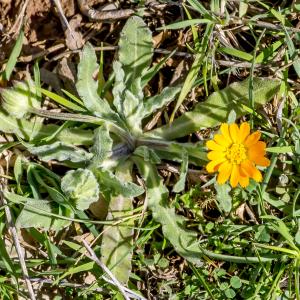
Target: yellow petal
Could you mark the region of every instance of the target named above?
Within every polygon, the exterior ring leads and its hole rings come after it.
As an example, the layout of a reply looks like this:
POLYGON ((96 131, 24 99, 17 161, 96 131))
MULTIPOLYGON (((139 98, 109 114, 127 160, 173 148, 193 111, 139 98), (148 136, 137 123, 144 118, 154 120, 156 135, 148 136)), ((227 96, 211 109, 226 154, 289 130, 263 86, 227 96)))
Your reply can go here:
POLYGON ((233 123, 234 124, 230 124, 229 129, 231 138, 234 143, 237 143, 239 139, 239 129, 237 124, 233 123))
POLYGON ((210 140, 206 142, 206 147, 210 150, 221 151, 225 151, 226 149, 227 148, 218 144, 214 141, 212 140, 210 140))
POLYGON ((265 157, 261 156, 260 157, 256 157, 254 160, 255 164, 260 165, 258 166, 268 167, 270 164, 270 160, 265 157))
POLYGON ((232 143, 232 141, 229 130, 229 125, 226 123, 222 123, 220 129, 221 132, 225 138, 229 143, 232 143))
POLYGON ((218 169, 221 163, 225 161, 226 160, 225 157, 223 158, 221 158, 217 160, 213 160, 206 165, 206 170, 210 173, 216 172, 218 169))
POLYGON ((239 140, 240 143, 243 143, 245 139, 249 136, 250 132, 250 126, 248 122, 243 122, 240 127, 240 131, 239 140))
POLYGON ((247 176, 240 176, 239 178, 239 182, 241 186, 242 187, 244 188, 248 186, 249 184, 249 177, 247 176))
POLYGON ((217 181, 219 184, 223 184, 229 179, 232 169, 232 164, 227 161, 224 161, 220 166, 218 170, 219 172, 217 179, 217 181))
POLYGON ((215 134, 214 139, 216 142, 218 144, 227 148, 228 147, 231 145, 231 141, 228 141, 223 135, 219 134, 215 134))
POLYGON ((207 158, 210 160, 216 160, 220 158, 225 156, 225 152, 217 151, 211 151, 207 154, 207 158))
POLYGON ((255 168, 253 163, 252 162, 248 160, 244 160, 241 164, 241 172, 246 175, 250 177, 253 177, 254 171, 255 173, 255 168))
POLYGON ((234 164, 232 168, 231 176, 230 179, 230 183, 233 188, 237 186, 239 181, 240 174, 239 173, 238 166, 234 164))
POLYGON ((245 146, 249 148, 258 142, 260 138, 261 134, 259 131, 257 131, 253 133, 247 137, 244 143, 245 146))
POLYGON ((260 171, 256 168, 254 168, 255 170, 252 177, 255 181, 260 182, 262 181, 262 175, 260 171))

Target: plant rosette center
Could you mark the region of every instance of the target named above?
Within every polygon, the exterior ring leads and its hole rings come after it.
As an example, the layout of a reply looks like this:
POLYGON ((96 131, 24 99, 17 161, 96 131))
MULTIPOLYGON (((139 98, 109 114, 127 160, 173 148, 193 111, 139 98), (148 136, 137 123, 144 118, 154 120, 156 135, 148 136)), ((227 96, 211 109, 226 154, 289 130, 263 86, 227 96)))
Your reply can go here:
POLYGON ((209 150, 207 157, 211 161, 207 164, 206 168, 209 173, 218 172, 217 181, 220 184, 224 184, 228 179, 232 187, 236 187, 239 183, 243 187, 247 187, 249 184, 249 179, 251 178, 258 182, 262 181, 262 174, 257 168, 257 166, 266 167, 270 165, 270 161, 265 157, 266 151, 266 143, 260 140, 261 134, 258 130, 250 135, 250 126, 246 121, 239 126, 236 124, 230 124, 223 123, 220 128, 221 134, 216 134, 213 140, 208 141, 206 145, 209 150))

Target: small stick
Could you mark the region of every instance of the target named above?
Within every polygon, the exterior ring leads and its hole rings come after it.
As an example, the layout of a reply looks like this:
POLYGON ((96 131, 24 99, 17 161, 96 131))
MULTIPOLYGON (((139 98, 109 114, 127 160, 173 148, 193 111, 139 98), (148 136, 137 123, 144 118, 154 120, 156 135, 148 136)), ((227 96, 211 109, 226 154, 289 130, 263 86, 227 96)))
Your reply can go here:
POLYGON ((83 238, 82 241, 82 242, 89 254, 89 258, 93 260, 103 271, 109 275, 113 283, 120 291, 126 300, 130 300, 130 298, 128 297, 126 292, 123 286, 122 285, 113 274, 102 261, 99 260, 95 253, 89 245, 83 238))
POLYGON ((6 219, 9 231, 12 236, 14 243, 15 248, 18 256, 22 271, 24 280, 27 286, 28 291, 30 299, 32 300, 36 300, 36 299, 31 282, 29 279, 29 276, 21 246, 18 237, 16 228, 13 221, 10 209, 3 195, 3 184, 1 184, 0 197, 0 201, 4 208, 6 216, 6 219))
POLYGON ((9 35, 10 34, 15 31, 17 33, 19 32, 23 22, 24 16, 27 6, 29 2, 29 0, 26 0, 25 3, 24 3, 20 13, 17 18, 14 24, 11 28, 7 34, 9 35))
POLYGON ((75 40, 75 36, 72 29, 69 24, 67 19, 66 18, 62 8, 60 0, 52 0, 54 3, 58 11, 59 16, 63 24, 66 26, 70 33, 71 37, 75 40))
POLYGON ((77 0, 78 5, 80 10, 82 14, 86 16, 90 19, 94 21, 105 21, 114 20, 125 19, 131 16, 135 13, 135 10, 131 9, 117 9, 101 11, 102 10, 96 10, 90 7, 86 2, 86 0, 77 0))

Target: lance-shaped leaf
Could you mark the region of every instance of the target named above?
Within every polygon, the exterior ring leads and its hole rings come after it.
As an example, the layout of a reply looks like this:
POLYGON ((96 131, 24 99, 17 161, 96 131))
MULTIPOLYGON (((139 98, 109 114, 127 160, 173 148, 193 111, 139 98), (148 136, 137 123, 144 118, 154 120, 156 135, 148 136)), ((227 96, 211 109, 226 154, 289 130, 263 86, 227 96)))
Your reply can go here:
POLYGON ((118 115, 112 110, 108 102, 104 100, 99 96, 97 92, 98 86, 97 81, 93 77, 95 72, 98 68, 97 59, 95 52, 92 46, 89 43, 84 46, 81 57, 80 62, 78 65, 78 80, 76 84, 76 87, 79 95, 82 99, 86 108, 95 115, 104 119, 107 119, 117 123, 120 122, 118 115))
POLYGON ((99 186, 97 180, 91 170, 85 169, 78 169, 76 170, 72 170, 67 172, 65 176, 62 179, 61 184, 61 188, 64 193, 68 197, 73 201, 76 208, 80 210, 84 210, 88 209, 91 203, 98 201, 99 197, 99 186))
POLYGON ((144 70, 149 67, 152 59, 153 46, 152 43, 152 36, 151 32, 146 25, 142 18, 135 16, 131 16, 127 21, 121 32, 119 43, 119 61, 121 62, 126 75, 126 84, 129 88, 133 82, 137 78, 139 78, 144 70))
POLYGON ((188 153, 187 151, 183 151, 182 154, 182 163, 181 167, 179 180, 176 183, 173 188, 173 192, 178 193, 183 191, 185 187, 186 178, 188 170, 188 153))
POLYGON ((94 143, 90 150, 94 155, 93 160, 92 158, 92 163, 94 167, 99 167, 112 153, 112 149, 113 141, 110 136, 109 133, 108 129, 106 125, 102 125, 94 131, 94 143))
POLYGON ((40 160, 46 161, 55 160, 63 162, 82 163, 87 163, 93 156, 93 154, 72 145, 66 144, 63 142, 58 141, 48 145, 36 146, 36 147, 28 145, 28 151, 33 154, 38 156, 40 160))
MULTIPOLYGON (((249 87, 249 79, 239 82, 231 84, 223 90, 215 92, 209 96, 207 100, 196 105, 195 109, 182 115, 169 125, 164 126, 147 133, 150 135, 164 138, 169 140, 185 136, 194 132, 202 128, 213 127, 218 125, 222 122, 226 122, 228 115, 232 109, 234 109, 238 117, 249 113, 249 103, 248 99, 249 87)), ((253 78, 253 98, 255 102, 255 107, 267 103, 277 92, 281 82, 274 79, 260 78, 253 78)))
MULTIPOLYGON (((130 227, 133 226, 133 218, 125 224, 114 226, 108 225, 104 226, 103 231, 101 249, 101 257, 104 264, 108 266, 118 280, 124 284, 127 284, 131 268, 131 267, 133 236, 133 229, 130 227)), ((128 216, 133 207, 132 203, 133 197, 125 197, 120 195, 111 197, 108 210, 107 220, 114 220, 121 219, 124 215, 128 216)), ((117 168, 116 176, 122 181, 128 181, 132 180, 131 175, 132 163, 127 162, 117 168)))
POLYGON ((153 218, 162 225, 163 233, 166 239, 168 239, 178 253, 189 261, 198 265, 202 265, 202 256, 205 255, 215 259, 217 259, 239 263, 259 263, 272 261, 275 257, 261 255, 258 257, 242 257, 219 254, 200 247, 197 237, 197 233, 194 231, 188 230, 185 225, 185 218, 176 214, 175 209, 168 206, 168 190, 164 185, 154 166, 135 156, 133 159, 146 182, 147 189, 146 194, 148 201, 148 207, 152 210, 153 218))
POLYGON ((135 197, 141 195, 144 191, 144 189, 136 184, 135 183, 122 180, 110 171, 106 170, 94 170, 94 172, 96 176, 99 181, 101 190, 102 192, 106 192, 114 196, 121 195, 125 197, 135 197))
POLYGON ((134 161, 137 165, 140 172, 146 182, 147 189, 146 192, 146 196, 148 200, 148 207, 152 210, 153 218, 162 225, 163 233, 165 237, 169 240, 177 252, 191 262, 201 264, 201 260, 202 252, 198 245, 197 236, 196 232, 186 229, 185 222, 185 218, 176 214, 175 209, 168 206, 168 190, 164 185, 154 166, 137 157, 134 157, 134 161))
MULTIPOLYGON (((53 201, 46 200, 40 199, 27 198, 13 193, 5 192, 4 195, 7 200, 16 203, 21 203, 25 205, 18 217, 16 221, 16 227, 21 228, 29 228, 33 227, 38 228, 43 228, 47 230, 51 229, 54 230, 59 230, 66 226, 70 224, 70 221, 54 217, 57 215, 64 215, 63 212, 65 212, 62 207, 58 205, 53 201)), ((70 210, 66 210, 67 214, 66 217, 71 217, 73 216, 70 210)))
POLYGON ((18 120, 10 116, 6 113, 0 108, 0 131, 6 133, 15 134, 19 137, 24 140, 37 140, 39 141, 44 138, 52 135, 56 133, 55 140, 63 141, 68 144, 79 145, 91 145, 93 140, 93 134, 92 130, 86 130, 75 128, 65 128, 60 130, 59 126, 52 124, 44 125, 41 121, 37 120, 33 122, 23 119, 18 120))
POLYGON ((144 102, 143 116, 142 117, 144 118, 148 116, 157 110, 168 104, 173 101, 175 97, 179 92, 181 88, 182 87, 176 86, 178 87, 167 87, 163 89, 161 93, 157 95, 147 99, 144 102))
POLYGON ((115 77, 114 88, 113 86, 112 93, 114 98, 113 103, 119 113, 119 114, 123 115, 123 109, 124 93, 125 89, 126 91, 125 78, 125 74, 123 68, 122 70, 122 65, 119 61, 115 61, 114 63, 113 61, 113 69, 115 77))

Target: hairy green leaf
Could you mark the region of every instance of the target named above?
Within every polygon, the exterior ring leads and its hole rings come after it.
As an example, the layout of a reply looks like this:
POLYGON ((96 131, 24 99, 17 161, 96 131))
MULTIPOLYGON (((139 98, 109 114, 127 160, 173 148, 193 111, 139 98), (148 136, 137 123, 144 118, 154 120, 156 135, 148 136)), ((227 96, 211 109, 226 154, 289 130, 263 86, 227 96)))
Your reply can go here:
POLYGON ((123 115, 123 107, 124 93, 126 89, 125 80, 125 74, 122 65, 119 61, 115 61, 114 63, 113 61, 113 68, 115 80, 112 92, 114 98, 113 103, 117 110, 120 115, 123 115))
POLYGON ((100 117, 104 119, 110 120, 116 123, 120 122, 118 115, 112 110, 108 102, 104 100, 99 96, 97 92, 98 86, 97 81, 94 80, 93 76, 95 72, 98 68, 97 59, 95 52, 91 44, 88 43, 84 46, 81 57, 80 62, 78 66, 78 80, 76 84, 76 87, 79 95, 82 99, 86 108, 92 113, 96 116, 100 117))
POLYGON ((216 193, 217 191, 216 199, 218 202, 219 207, 225 212, 228 213, 231 211, 232 205, 232 198, 230 194, 228 193, 231 191, 231 187, 227 184, 225 184, 219 185, 217 182, 215 185, 216 193))
POLYGON ((182 154, 182 163, 180 173, 180 177, 178 181, 176 183, 173 188, 173 192, 178 193, 183 191, 185 187, 185 183, 188 170, 188 153, 187 151, 183 151, 182 154))
POLYGON ((176 86, 178 87, 167 87, 163 89, 161 93, 145 100, 144 103, 143 115, 142 117, 144 118, 148 116, 157 110, 168 104, 172 101, 173 101, 176 96, 180 91, 182 87, 176 86))
POLYGON ((39 146, 28 146, 28 151, 35 155, 37 155, 41 160, 46 161, 55 160, 64 162, 83 163, 87 163, 93 156, 93 154, 86 151, 80 148, 67 144, 63 142, 58 141, 51 144, 39 146))
POLYGON ((105 170, 101 170, 97 169, 99 170, 94 170, 96 176, 99 181, 100 185, 101 191, 105 191, 114 196, 121 195, 125 197, 135 197, 141 195, 144 191, 144 189, 140 186, 139 186, 132 182, 129 182, 122 180, 110 171, 105 170))
POLYGON ((126 75, 126 83, 127 87, 130 87, 136 78, 139 78, 144 70, 148 68, 151 62, 152 58, 153 47, 152 42, 152 36, 151 32, 146 25, 142 18, 135 16, 131 16, 127 21, 121 32, 119 43, 119 61, 121 62, 126 75))
POLYGON ((48 137, 57 132, 55 139, 58 140, 63 141, 68 144, 79 145, 91 145, 93 141, 93 134, 92 130, 86 130, 74 128, 65 128, 58 132, 59 126, 52 124, 47 125, 43 125, 41 121, 36 120, 35 122, 31 122, 27 120, 22 119, 18 120, 10 116, 6 113, 0 108, 0 131, 6 133, 14 134, 18 135, 21 139, 26 140, 37 140, 39 141, 44 138, 48 137))
POLYGON ((177 252, 191 262, 201 264, 201 259, 202 253, 198 245, 197 236, 196 232, 187 230, 185 226, 185 218, 176 214, 174 208, 169 207, 167 203, 168 199, 168 190, 164 185, 155 168, 155 167, 141 159, 135 156, 134 160, 137 165, 139 170, 146 182, 147 189, 146 194, 148 201, 148 207, 152 210, 153 218, 162 225, 164 235, 171 243, 177 252))
MULTIPOLYGON (((147 133, 149 135, 158 136, 169 140, 185 136, 198 130, 203 128, 214 127, 227 120, 229 112, 234 109, 239 117, 248 113, 247 107, 248 103, 248 99, 249 79, 240 82, 236 82, 232 84, 220 91, 215 92, 209 96, 207 100, 196 105, 195 109, 192 111, 184 114, 175 120, 172 124, 164 126, 147 133)), ((277 93, 280 85, 280 81, 274 79, 260 78, 253 78, 253 96, 256 106, 262 105, 266 103, 277 93)))
MULTIPOLYGON (((101 254, 102 260, 111 270, 118 280, 124 284, 127 284, 131 268, 131 267, 133 236, 133 229, 129 226, 133 226, 133 218, 124 226, 112 226, 108 225, 104 226, 103 231, 101 249, 101 254)), ((125 213, 128 217, 128 212, 133 209, 132 201, 133 197, 126 197, 119 195, 111 198, 108 210, 107 220, 114 220, 122 218, 125 213)), ((117 169, 116 176, 123 181, 128 181, 132 180, 131 175, 132 163, 127 162, 117 169)))
POLYGON ((104 125, 102 125, 94 131, 94 143, 90 150, 94 155, 93 159, 92 160, 92 165, 95 167, 99 167, 112 153, 112 149, 113 141, 110 136, 109 134, 108 127, 104 125))
POLYGON ((16 227, 21 228, 29 228, 33 227, 38 228, 38 227, 46 229, 59 230, 66 226, 70 224, 70 221, 57 218, 57 219, 53 216, 56 214, 63 215, 62 211, 62 207, 56 205, 54 201, 39 199, 28 198, 12 193, 5 191, 4 194, 5 198, 12 202, 17 203, 21 203, 25 205, 18 217, 16 221, 16 227))
POLYGON ((78 169, 74 170, 68 171, 61 181, 61 188, 64 193, 73 201, 76 208, 80 210, 84 210, 88 209, 91 203, 98 201, 99 197, 99 186, 96 178, 90 170, 86 169, 78 169))

